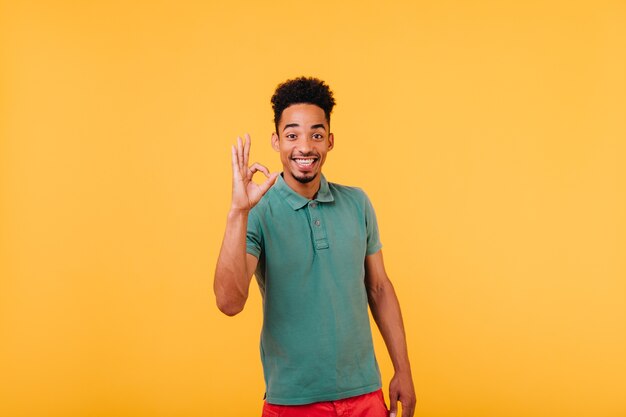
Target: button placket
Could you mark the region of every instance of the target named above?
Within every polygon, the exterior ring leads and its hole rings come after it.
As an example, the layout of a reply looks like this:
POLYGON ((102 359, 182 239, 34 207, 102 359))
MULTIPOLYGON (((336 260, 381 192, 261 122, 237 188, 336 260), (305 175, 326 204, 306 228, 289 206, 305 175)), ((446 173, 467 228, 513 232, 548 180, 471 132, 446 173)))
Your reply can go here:
POLYGON ((315 245, 316 249, 325 249, 329 247, 325 226, 322 220, 320 206, 316 201, 311 201, 308 206, 311 222, 311 228, 313 235, 315 245))

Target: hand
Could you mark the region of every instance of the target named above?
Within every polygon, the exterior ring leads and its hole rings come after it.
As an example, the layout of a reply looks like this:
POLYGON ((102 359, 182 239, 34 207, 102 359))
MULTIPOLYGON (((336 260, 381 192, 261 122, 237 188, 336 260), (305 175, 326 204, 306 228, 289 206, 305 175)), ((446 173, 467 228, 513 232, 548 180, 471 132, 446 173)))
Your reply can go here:
POLYGON ((232 154, 233 183, 231 210, 249 210, 256 205, 273 184, 279 173, 269 173, 269 170, 263 165, 256 163, 248 167, 249 154, 251 145, 250 135, 245 135, 246 140, 244 145, 240 137, 237 138, 237 147, 231 146, 232 154), (256 172, 261 172, 266 176, 266 180, 261 184, 257 184, 251 180, 256 172))
POLYGON ((402 412, 401 417, 412 417, 414 414, 416 402, 416 397, 412 379, 410 372, 396 372, 390 383, 389 391, 390 405, 390 417, 396 417, 398 408, 397 404, 398 400, 402 405, 402 412))

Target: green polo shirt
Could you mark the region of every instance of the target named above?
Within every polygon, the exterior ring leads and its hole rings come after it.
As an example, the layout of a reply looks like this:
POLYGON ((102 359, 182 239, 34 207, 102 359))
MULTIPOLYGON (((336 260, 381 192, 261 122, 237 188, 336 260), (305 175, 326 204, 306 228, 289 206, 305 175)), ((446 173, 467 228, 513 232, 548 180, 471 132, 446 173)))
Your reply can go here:
POLYGON ((259 259, 255 273, 263 299, 264 318, 260 346, 266 386, 267 402, 275 404, 294 405, 336 400, 374 391, 382 387, 379 369, 374 353, 368 311, 367 295, 364 280, 364 257, 378 251, 381 247, 375 214, 369 199, 361 189, 327 182, 322 174, 320 188, 315 199, 310 200, 294 192, 280 175, 274 185, 249 214, 247 234, 247 252, 259 259))

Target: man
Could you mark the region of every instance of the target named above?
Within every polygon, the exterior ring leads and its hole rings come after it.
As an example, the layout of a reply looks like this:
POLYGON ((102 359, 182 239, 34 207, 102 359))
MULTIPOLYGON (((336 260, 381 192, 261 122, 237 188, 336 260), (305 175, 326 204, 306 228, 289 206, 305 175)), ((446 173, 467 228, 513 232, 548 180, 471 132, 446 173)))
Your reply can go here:
POLYGON ((225 234, 215 273, 214 289, 219 310, 233 316, 242 310, 247 299, 251 277, 255 273, 263 298, 264 321, 261 337, 261 351, 266 387, 263 416, 321 416, 384 417, 388 412, 382 393, 380 372, 375 358, 367 309, 368 305, 387 346, 395 371, 389 387, 390 415, 396 416, 398 401, 402 404, 402 417, 410 417, 414 414, 415 396, 400 308, 392 285, 385 271, 375 214, 368 198, 362 190, 327 182, 321 171, 328 153, 334 147, 334 136, 330 131, 330 117, 335 101, 329 87, 319 79, 299 77, 279 85, 272 99, 275 127, 271 139, 272 147, 279 152, 283 168, 282 174, 270 173, 266 167, 257 163, 249 165, 250 137, 232 147, 233 189, 225 234), (262 184, 253 183, 252 178, 257 171, 267 178, 262 184))

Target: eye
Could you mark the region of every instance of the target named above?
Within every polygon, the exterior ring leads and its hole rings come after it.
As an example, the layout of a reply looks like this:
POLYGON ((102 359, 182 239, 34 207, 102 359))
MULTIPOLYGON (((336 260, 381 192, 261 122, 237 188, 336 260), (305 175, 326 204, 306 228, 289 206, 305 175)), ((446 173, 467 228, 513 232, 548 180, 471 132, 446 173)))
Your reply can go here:
POLYGON ((312 137, 314 138, 312 139, 319 140, 323 140, 324 136, 322 134, 318 133, 314 133, 312 137))
POLYGON ((289 140, 295 140, 297 137, 295 133, 289 133, 284 136, 289 140))

